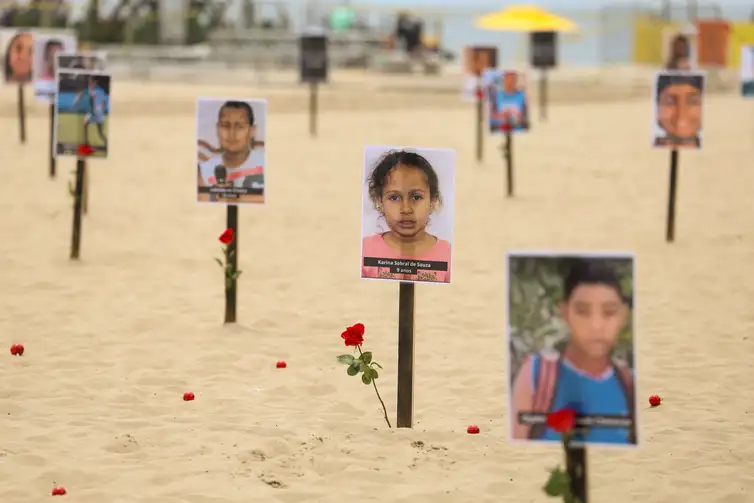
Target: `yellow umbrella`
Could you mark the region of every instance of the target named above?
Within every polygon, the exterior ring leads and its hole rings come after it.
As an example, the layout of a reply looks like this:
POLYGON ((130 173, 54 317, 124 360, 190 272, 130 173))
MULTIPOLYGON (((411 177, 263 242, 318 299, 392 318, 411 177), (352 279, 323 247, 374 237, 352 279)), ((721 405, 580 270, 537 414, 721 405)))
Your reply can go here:
POLYGON ((510 6, 501 11, 484 15, 478 18, 475 24, 477 28, 488 30, 534 32, 573 32, 578 31, 578 26, 570 20, 553 14, 541 8, 532 5, 510 6))

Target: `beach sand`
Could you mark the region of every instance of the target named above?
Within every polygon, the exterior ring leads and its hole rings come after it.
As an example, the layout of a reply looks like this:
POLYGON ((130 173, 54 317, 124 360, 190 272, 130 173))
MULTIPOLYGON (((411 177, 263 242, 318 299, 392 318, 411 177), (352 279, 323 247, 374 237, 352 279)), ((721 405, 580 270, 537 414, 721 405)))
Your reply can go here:
POLYGON ((0 502, 46 502, 55 483, 67 487, 69 503, 323 503, 357 501, 429 503, 548 502, 541 489, 550 468, 563 461, 560 447, 509 444, 506 363, 505 252, 510 249, 625 250, 637 252, 637 327, 641 446, 635 450, 591 448, 589 452, 590 502, 664 502, 751 503, 754 492, 754 214, 754 104, 733 96, 710 96, 706 104, 704 150, 680 154, 677 243, 664 243, 669 152, 650 148, 650 103, 646 101, 551 106, 550 120, 515 138, 516 198, 507 200, 498 138, 487 138, 484 164, 474 162, 473 110, 467 106, 381 111, 377 97, 357 112, 324 111, 317 140, 309 138, 305 113, 278 113, 272 95, 267 139, 268 205, 240 208, 239 324, 222 326, 223 292, 217 238, 225 227, 225 208, 195 204, 194 96, 260 97, 253 90, 200 87, 162 99, 174 104, 169 113, 129 108, 129 99, 143 101, 152 88, 115 84, 109 161, 91 160, 90 213, 84 218, 81 262, 70 262, 72 158, 59 158, 57 180, 48 179, 48 121, 41 106, 29 114, 29 144, 18 145, 12 89, 3 89, 0 207, 0 350, 0 502), (339 335, 345 326, 361 321, 367 326, 365 346, 385 368, 377 382, 394 420, 396 397, 398 284, 359 280, 361 165, 364 144, 390 144, 455 148, 458 152, 453 284, 417 286, 414 430, 388 430, 372 389, 346 374, 334 357, 346 352, 339 335), (24 342, 27 354, 19 358, 6 353, 12 342, 24 342), (662 406, 649 410, 646 398, 655 393, 666 398, 662 406), (465 434, 471 423, 480 425, 481 435, 465 434), (185 390, 197 394, 194 402, 181 401, 185 390), (288 369, 275 369, 278 359, 287 360, 288 369))

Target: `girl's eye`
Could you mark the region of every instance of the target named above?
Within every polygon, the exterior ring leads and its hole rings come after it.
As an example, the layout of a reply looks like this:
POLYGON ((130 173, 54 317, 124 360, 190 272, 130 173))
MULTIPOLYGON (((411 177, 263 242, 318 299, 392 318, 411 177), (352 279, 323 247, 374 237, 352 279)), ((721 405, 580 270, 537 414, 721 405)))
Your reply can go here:
POLYGON ((416 194, 412 196, 413 198, 413 200, 418 201, 422 199, 422 196, 417 194, 416 194))
POLYGON ((390 197, 389 195, 389 200, 394 201, 396 201, 400 199, 400 196, 396 195, 391 195, 390 197))

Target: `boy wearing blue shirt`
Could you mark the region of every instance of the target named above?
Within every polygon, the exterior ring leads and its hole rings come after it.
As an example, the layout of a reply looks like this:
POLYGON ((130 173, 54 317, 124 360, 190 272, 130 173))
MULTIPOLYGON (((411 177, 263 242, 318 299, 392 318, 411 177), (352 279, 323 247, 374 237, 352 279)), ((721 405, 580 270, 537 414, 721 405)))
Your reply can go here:
POLYGON ((104 130, 104 125, 105 119, 109 106, 109 97, 105 91, 98 85, 95 76, 89 76, 87 87, 78 93, 74 99, 72 106, 75 108, 78 102, 83 98, 83 102, 86 112, 86 116, 84 122, 84 143, 90 146, 88 130, 91 124, 96 124, 98 135, 102 141, 104 150, 107 151, 107 139, 104 130))
POLYGON ((491 107, 489 124, 491 132, 501 131, 504 123, 510 124, 512 131, 520 131, 528 129, 528 118, 527 101, 525 91, 518 86, 518 77, 516 72, 510 71, 504 71, 501 80, 499 73, 495 78, 494 84, 490 91, 489 102, 491 107))
POLYGON ((577 435, 577 440, 584 442, 615 444, 636 444, 633 373, 627 364, 612 357, 612 352, 620 334, 630 315, 629 299, 624 296, 616 273, 600 259, 585 259, 574 264, 564 280, 563 288, 564 298, 559 307, 562 320, 569 328, 569 338, 566 348, 560 353, 531 355, 525 360, 514 381, 512 391, 513 438, 552 441, 560 441, 560 434, 541 424, 532 425, 520 423, 519 413, 545 414, 566 408, 575 408, 580 416, 619 416, 631 421, 631 427, 590 427, 585 433, 577 435))

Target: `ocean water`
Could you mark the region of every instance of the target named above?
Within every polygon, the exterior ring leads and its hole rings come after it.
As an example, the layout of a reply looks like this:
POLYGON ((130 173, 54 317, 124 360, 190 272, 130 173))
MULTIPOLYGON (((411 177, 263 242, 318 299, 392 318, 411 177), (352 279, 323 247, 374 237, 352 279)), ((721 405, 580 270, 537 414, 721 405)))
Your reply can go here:
MULTIPOLYGON (((351 5, 368 24, 388 30, 394 22, 395 12, 401 9, 412 11, 424 19, 427 31, 431 33, 440 32, 443 47, 459 55, 464 47, 470 45, 494 45, 498 47, 500 65, 513 64, 528 60, 528 37, 524 34, 479 30, 474 27, 474 20, 480 15, 502 9, 517 2, 486 0, 409 0, 403 3, 393 0, 254 0, 258 18, 275 17, 283 5, 295 29, 301 30, 308 24, 321 19, 329 10, 338 5, 351 5)), ((547 0, 536 2, 529 2, 571 19, 579 25, 580 33, 576 35, 562 35, 559 47, 559 61, 561 65, 590 67, 630 62, 633 43, 633 21, 638 13, 654 12, 658 14, 662 2, 655 0, 644 2, 612 2, 604 0, 547 0)), ((738 21, 751 19, 754 5, 751 0, 732 0, 717 2, 695 0, 697 15, 702 18, 719 17, 738 21)), ((674 1, 670 10, 671 18, 675 20, 689 19, 688 1, 674 1)), ((241 18, 242 0, 232 0, 225 19, 231 24, 241 18)), ((182 8, 186 0, 159 0, 164 9, 176 11, 182 8)), ((73 0, 73 17, 83 16, 89 0, 73 0)), ((114 0, 100 0, 104 15, 117 4, 114 0)))

